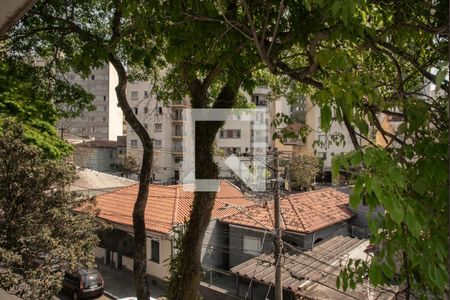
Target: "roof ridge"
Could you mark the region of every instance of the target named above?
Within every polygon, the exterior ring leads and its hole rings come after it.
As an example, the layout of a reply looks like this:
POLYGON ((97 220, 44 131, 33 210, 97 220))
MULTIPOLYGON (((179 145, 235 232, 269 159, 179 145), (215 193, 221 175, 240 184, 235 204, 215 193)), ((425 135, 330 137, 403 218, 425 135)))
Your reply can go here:
POLYGON ((177 219, 178 210, 179 194, 179 188, 176 188, 176 191, 174 204, 172 220, 172 226, 176 223, 177 219))
POLYGON ((329 187, 321 189, 317 190, 314 190, 302 192, 294 193, 289 194, 282 198, 289 198, 293 196, 295 196, 306 195, 315 193, 320 192, 331 190, 336 191, 340 193, 344 193, 342 192, 337 190, 336 188, 332 187, 329 187))

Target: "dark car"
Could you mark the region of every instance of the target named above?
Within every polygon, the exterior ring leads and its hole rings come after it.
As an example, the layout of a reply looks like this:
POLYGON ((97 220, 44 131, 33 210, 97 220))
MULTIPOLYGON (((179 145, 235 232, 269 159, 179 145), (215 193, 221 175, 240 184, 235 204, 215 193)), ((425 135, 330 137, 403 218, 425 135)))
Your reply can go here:
POLYGON ((104 282, 102 277, 100 273, 96 270, 81 270, 74 273, 65 272, 63 283, 63 289, 71 293, 73 299, 75 300, 85 298, 98 297, 102 295, 104 290, 104 282))

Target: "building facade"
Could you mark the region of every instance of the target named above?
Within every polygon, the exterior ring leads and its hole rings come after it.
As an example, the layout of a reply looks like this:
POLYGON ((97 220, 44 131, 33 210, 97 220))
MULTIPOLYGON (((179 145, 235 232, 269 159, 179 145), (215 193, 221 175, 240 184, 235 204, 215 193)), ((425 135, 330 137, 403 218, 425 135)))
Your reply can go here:
POLYGON ((92 69, 88 77, 84 78, 72 72, 64 75, 67 80, 72 83, 78 84, 86 90, 94 95, 93 103, 96 109, 91 112, 83 112, 81 116, 75 118, 65 119, 61 120, 58 125, 58 129, 63 136, 66 133, 82 137, 92 137, 98 140, 105 140, 116 141, 118 136, 123 135, 123 115, 121 110, 118 106, 118 102, 115 89, 118 83, 118 77, 116 72, 111 64, 107 64, 103 68, 97 69, 92 69))

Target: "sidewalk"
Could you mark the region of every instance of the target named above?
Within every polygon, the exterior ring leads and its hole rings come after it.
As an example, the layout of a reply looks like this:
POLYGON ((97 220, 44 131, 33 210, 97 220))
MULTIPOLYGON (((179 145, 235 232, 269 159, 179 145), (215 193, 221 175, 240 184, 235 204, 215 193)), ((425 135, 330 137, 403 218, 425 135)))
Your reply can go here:
MULTIPOLYGON (((97 268, 102 275, 104 279, 105 285, 105 291, 106 293, 118 298, 136 297, 133 281, 133 276, 131 272, 113 269, 97 261, 97 268)), ((157 298, 166 295, 166 292, 159 287, 151 285, 150 287, 151 291, 151 298, 157 298)))

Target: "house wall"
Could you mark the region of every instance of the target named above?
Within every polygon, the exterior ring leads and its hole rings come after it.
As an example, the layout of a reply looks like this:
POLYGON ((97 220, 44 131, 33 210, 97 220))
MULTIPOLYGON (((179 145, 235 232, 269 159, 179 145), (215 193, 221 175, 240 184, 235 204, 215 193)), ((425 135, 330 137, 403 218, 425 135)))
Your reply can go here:
POLYGON ((160 243, 160 256, 159 254, 160 259, 159 264, 154 262, 150 260, 151 258, 151 243, 152 237, 147 236, 147 273, 150 275, 155 277, 159 279, 166 280, 169 276, 168 263, 170 262, 167 260, 171 258, 172 250, 172 241, 165 239, 157 239, 160 243))
POLYGON ((203 242, 203 245, 201 255, 202 265, 223 268, 225 269, 228 268, 228 249, 228 226, 215 220, 212 220, 207 228, 203 242))
POLYGON ((249 236, 259 238, 262 244, 261 253, 265 252, 269 252, 273 251, 273 236, 271 233, 267 232, 264 239, 264 231, 242 227, 241 226, 229 225, 229 269, 244 262, 258 255, 253 255, 244 253, 243 248, 243 236, 249 236))
MULTIPOLYGON (((264 240, 261 253, 270 252, 274 251, 273 242, 274 237, 272 233, 267 232, 264 239, 264 231, 262 230, 247 228, 229 224, 229 269, 248 260, 258 255, 246 254, 243 250, 243 236, 249 236, 259 238, 261 242, 264 240)), ((283 240, 303 250, 310 250, 315 242, 320 239, 325 240, 336 235, 343 235, 345 236, 349 234, 349 225, 342 223, 338 223, 338 224, 324 228, 315 232, 307 234, 302 234, 290 232, 286 232, 283 236, 283 240)))

